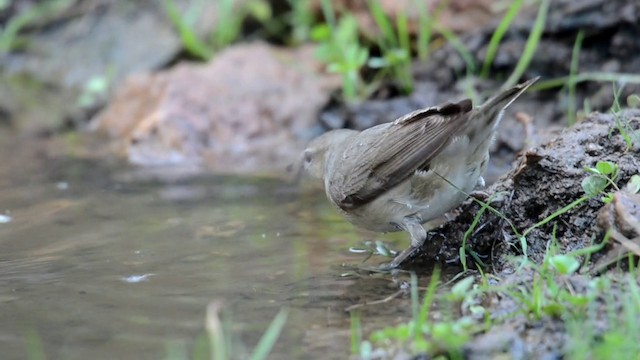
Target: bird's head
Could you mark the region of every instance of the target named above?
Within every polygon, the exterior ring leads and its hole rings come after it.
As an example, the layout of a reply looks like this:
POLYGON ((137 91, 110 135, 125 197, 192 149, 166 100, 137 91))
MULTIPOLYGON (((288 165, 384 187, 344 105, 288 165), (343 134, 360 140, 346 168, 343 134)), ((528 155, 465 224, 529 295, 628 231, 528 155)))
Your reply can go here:
POLYGON ((303 167, 306 172, 314 178, 319 179, 323 179, 325 174, 327 161, 334 151, 342 146, 345 140, 356 132, 352 130, 341 129, 327 132, 311 141, 303 153, 303 167))

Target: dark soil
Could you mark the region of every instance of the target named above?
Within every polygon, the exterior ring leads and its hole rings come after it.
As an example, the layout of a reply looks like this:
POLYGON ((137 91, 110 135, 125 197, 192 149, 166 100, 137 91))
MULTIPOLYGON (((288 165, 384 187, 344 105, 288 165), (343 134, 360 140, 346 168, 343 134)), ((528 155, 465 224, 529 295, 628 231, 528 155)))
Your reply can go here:
MULTIPOLYGON (((487 210, 480 219, 479 225, 468 240, 468 246, 499 272, 509 266, 505 261, 505 255, 522 255, 519 240, 505 219, 509 219, 520 234, 558 210, 585 195, 580 182, 589 175, 585 172, 584 167, 594 167, 597 161, 610 161, 618 164, 620 171, 617 183, 622 188, 634 174, 638 174, 640 167, 640 148, 637 141, 629 150, 618 129, 614 115, 594 113, 583 122, 567 130, 547 144, 532 148, 520 159, 516 168, 505 175, 485 191, 493 199, 490 205, 501 213, 501 217, 487 210)), ((599 210, 604 206, 600 198, 593 198, 544 225, 533 230, 527 235, 528 256, 539 263, 545 253, 555 227, 557 243, 563 253, 590 245, 601 232, 596 220, 599 210)), ((459 262, 458 251, 465 233, 472 223, 481 206, 476 202, 469 200, 455 211, 459 214, 453 221, 430 233, 422 254, 417 254, 406 263, 414 268, 427 264, 459 262)), ((633 130, 640 128, 640 110, 628 110, 619 115, 620 121, 627 122, 633 130)))

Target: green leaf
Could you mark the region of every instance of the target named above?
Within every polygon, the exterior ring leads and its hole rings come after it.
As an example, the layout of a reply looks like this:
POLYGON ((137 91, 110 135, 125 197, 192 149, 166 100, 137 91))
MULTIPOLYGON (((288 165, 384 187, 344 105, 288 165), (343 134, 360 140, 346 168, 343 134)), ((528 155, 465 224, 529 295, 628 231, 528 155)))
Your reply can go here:
POLYGON ((640 108, 640 95, 636 94, 632 94, 627 97, 627 106, 631 108, 640 108))
POLYGON ((364 48, 360 48, 358 52, 357 53, 355 61, 356 64, 358 69, 367 63, 367 62, 369 55, 368 49, 364 48))
POLYGON ((330 63, 327 67, 327 71, 331 73, 341 73, 345 72, 345 68, 344 64, 340 63, 337 63, 333 62, 335 63, 330 63))
POLYGON ((453 286, 451 290, 451 294, 457 299, 462 299, 469 293, 469 289, 470 289, 474 282, 474 277, 470 276, 458 282, 453 286))
POLYGON ((551 316, 560 316, 566 311, 566 307, 559 303, 551 303, 544 306, 543 307, 543 311, 546 315, 551 316))
POLYGON ((271 6, 268 1, 260 0, 252 1, 247 3, 247 12, 257 19, 260 22, 264 23, 271 19, 273 15, 271 6))
POLYGON ((311 33, 311 39, 318 42, 325 41, 331 38, 331 29, 328 24, 320 24, 313 27, 311 33))
POLYGON ((595 196, 601 193, 606 188, 607 184, 607 180, 599 176, 595 175, 592 175, 587 177, 583 180, 581 184, 584 191, 588 196, 595 196))
POLYGON ((607 204, 613 201, 614 195, 614 193, 609 193, 601 197, 601 201, 606 204, 607 204))
POLYGON ((574 273, 579 268, 580 264, 578 260, 574 257, 569 255, 564 255, 556 255, 551 257, 549 262, 553 268, 563 275, 568 275, 574 273))
POLYGON ((564 298, 568 303, 569 303, 575 307, 579 307, 586 306, 590 303, 591 299, 587 296, 581 295, 569 295, 564 298))
POLYGON ((598 172, 604 175, 608 175, 612 174, 617 171, 617 166, 615 163, 608 161, 598 161, 596 165, 596 170, 597 168, 598 172))
POLYGON ((632 194, 636 194, 640 192, 640 175, 637 175, 637 174, 632 176, 626 186, 626 190, 632 194))
POLYGON ((279 336, 286 322, 288 314, 287 310, 281 309, 276 316, 272 321, 267 329, 262 336, 255 348, 250 360, 261 360, 266 359, 268 355, 279 336))

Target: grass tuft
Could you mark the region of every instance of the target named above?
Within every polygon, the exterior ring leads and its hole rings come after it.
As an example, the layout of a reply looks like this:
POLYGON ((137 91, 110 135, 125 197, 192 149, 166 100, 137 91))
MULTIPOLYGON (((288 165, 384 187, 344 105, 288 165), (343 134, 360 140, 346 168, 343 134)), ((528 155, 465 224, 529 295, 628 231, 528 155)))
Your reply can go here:
POLYGON ((517 83, 529 66, 542 36, 544 29, 550 3, 550 0, 542 0, 532 29, 525 45, 524 51, 513 72, 512 73, 503 85, 503 88, 508 88, 512 87, 517 83))
POLYGON ((523 4, 524 0, 514 0, 490 39, 482 69, 480 75, 483 78, 488 78, 490 69, 492 65, 502 39, 506 33, 509 27, 515 18, 523 4))
POLYGON ((570 72, 568 82, 568 92, 569 92, 567 116, 568 121, 568 125, 571 126, 576 122, 576 86, 575 77, 578 72, 579 60, 580 49, 581 49, 584 37, 584 31, 580 31, 576 37, 572 51, 572 55, 570 67, 570 72))

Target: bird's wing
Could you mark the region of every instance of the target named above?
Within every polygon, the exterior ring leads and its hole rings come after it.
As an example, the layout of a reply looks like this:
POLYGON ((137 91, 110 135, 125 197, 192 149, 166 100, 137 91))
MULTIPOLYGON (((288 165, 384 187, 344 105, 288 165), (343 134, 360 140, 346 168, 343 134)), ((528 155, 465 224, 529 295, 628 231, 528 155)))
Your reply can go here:
POLYGON ((364 131, 343 147, 344 150, 334 153, 333 165, 334 171, 329 182, 328 192, 334 202, 344 210, 353 209, 368 203, 407 179, 419 169, 428 170, 429 162, 447 146, 467 122, 472 106, 471 101, 467 99, 456 103, 448 103, 438 106, 414 111, 390 123, 380 125, 364 131))

